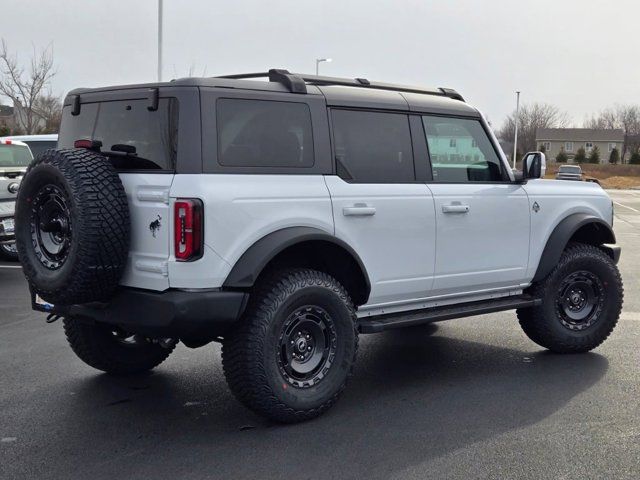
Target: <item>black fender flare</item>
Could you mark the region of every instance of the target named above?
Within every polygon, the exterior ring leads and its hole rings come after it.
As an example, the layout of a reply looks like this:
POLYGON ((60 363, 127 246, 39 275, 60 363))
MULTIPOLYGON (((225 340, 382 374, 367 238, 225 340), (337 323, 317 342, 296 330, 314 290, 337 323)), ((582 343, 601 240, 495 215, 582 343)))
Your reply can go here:
POLYGON ((370 280, 363 262, 359 256, 352 247, 342 240, 322 230, 312 227, 289 227, 272 232, 263 237, 248 248, 235 264, 224 282, 223 287, 232 288, 249 288, 253 286, 256 280, 264 268, 270 261, 287 248, 300 243, 310 241, 324 241, 332 243, 344 249, 353 257, 360 269, 366 284, 367 296, 371 289, 370 280))
POLYGON ((601 238, 595 243, 599 244, 615 244, 616 240, 615 235, 609 224, 602 219, 590 214, 584 213, 574 213, 563 219, 555 228, 548 239, 542 254, 534 277, 532 281, 535 282, 542 280, 551 272, 560 259, 562 254, 570 240, 577 231, 588 224, 596 224, 597 229, 601 231, 601 238))

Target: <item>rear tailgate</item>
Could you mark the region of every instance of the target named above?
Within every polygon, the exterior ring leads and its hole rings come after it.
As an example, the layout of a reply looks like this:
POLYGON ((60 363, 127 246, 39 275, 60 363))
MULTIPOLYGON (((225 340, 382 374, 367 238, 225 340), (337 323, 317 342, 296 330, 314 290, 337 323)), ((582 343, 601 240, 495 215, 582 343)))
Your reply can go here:
POLYGON ((120 283, 125 286, 160 291, 169 288, 168 267, 171 252, 170 243, 171 224, 169 192, 173 181, 177 158, 179 104, 175 97, 160 98, 151 102, 148 96, 153 89, 137 89, 120 92, 83 93, 80 111, 74 114, 71 103, 66 100, 58 143, 59 148, 71 148, 89 140, 100 153, 109 159, 118 171, 126 192, 129 206, 131 239, 127 265, 120 283))
POLYGON ((164 290, 169 288, 168 265, 171 249, 171 222, 169 193, 174 174, 140 173, 121 173, 120 176, 127 194, 131 219, 131 243, 128 262, 121 283, 122 285, 153 290, 164 290))

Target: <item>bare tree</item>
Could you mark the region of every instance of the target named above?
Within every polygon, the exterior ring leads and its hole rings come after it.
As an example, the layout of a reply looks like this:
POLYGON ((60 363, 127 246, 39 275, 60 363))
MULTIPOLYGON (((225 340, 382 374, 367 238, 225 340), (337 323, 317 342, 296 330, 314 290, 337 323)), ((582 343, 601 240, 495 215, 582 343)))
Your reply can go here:
MULTIPOLYGON (((536 133, 539 128, 556 128, 565 127, 569 123, 567 114, 556 107, 546 103, 533 103, 520 106, 518 130, 518 151, 523 152, 537 150, 536 139, 536 133)), ((505 121, 502 127, 498 132, 498 136, 501 140, 508 141, 513 141, 515 132, 515 111, 505 119, 505 121)))
POLYGON ((43 120, 37 111, 36 106, 41 96, 46 92, 46 88, 55 74, 53 66, 53 55, 51 46, 38 52, 34 51, 29 70, 20 65, 16 56, 9 53, 6 43, 3 38, 0 44, 0 95, 4 95, 13 101, 14 105, 17 126, 27 134, 37 133, 42 127, 43 120))
POLYGON ((39 133, 57 133, 59 130, 62 114, 62 102, 60 97, 53 95, 50 92, 40 96, 36 101, 34 108, 35 112, 44 120, 44 126, 39 133))
POLYGON ((626 153, 630 149, 631 137, 640 135, 640 105, 618 105, 614 108, 609 108, 602 111, 596 115, 586 119, 583 125, 587 128, 606 129, 619 129, 623 130, 625 138, 622 148, 621 155, 621 159, 624 160, 626 153))

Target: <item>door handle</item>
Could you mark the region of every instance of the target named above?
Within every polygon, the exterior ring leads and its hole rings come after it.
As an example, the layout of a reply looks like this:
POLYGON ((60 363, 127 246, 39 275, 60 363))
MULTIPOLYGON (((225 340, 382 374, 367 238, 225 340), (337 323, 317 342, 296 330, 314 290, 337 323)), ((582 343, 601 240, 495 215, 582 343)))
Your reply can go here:
POLYGON ((362 203, 356 203, 355 205, 348 207, 343 207, 343 216, 370 216, 375 215, 376 211, 375 207, 362 203))
POLYGON ((470 209, 469 205, 465 205, 457 203, 453 203, 455 204, 443 205, 442 204, 442 209, 443 213, 468 213, 470 209))

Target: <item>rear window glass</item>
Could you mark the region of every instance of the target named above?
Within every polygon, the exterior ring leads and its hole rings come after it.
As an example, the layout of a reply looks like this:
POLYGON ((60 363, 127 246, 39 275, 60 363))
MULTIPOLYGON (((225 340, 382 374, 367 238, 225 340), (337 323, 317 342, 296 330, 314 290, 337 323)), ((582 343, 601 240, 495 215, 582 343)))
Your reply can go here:
POLYGON ((218 99, 216 112, 218 136, 218 160, 221 165, 245 167, 311 167, 314 163, 313 141, 310 110, 307 104, 302 103, 236 99, 218 99))
POLYGON ((129 100, 82 104, 80 114, 76 116, 71 115, 71 107, 64 107, 61 129, 58 144, 60 148, 72 148, 75 140, 96 140, 102 143, 101 151, 109 156, 116 167, 125 170, 150 169, 175 170, 178 136, 178 101, 174 98, 160 99, 158 109, 154 111, 148 111, 149 100, 129 100))
POLYGON ((38 156, 39 154, 48 149, 55 149, 57 145, 57 141, 50 141, 25 141, 31 150, 34 157, 38 156))
POLYGON ((0 168, 15 167, 27 167, 33 158, 29 148, 23 145, 12 145, 0 144, 0 168))

